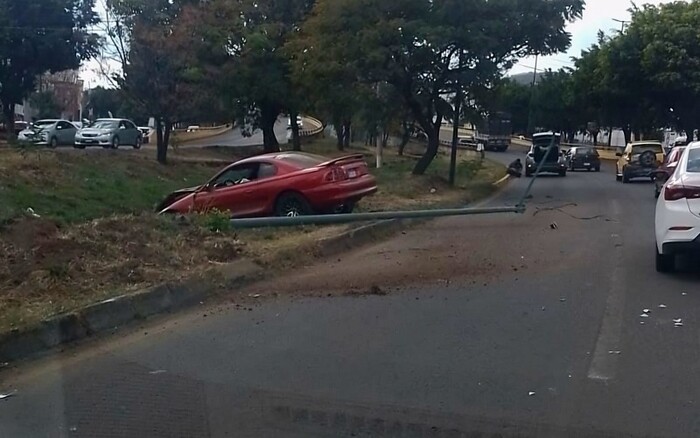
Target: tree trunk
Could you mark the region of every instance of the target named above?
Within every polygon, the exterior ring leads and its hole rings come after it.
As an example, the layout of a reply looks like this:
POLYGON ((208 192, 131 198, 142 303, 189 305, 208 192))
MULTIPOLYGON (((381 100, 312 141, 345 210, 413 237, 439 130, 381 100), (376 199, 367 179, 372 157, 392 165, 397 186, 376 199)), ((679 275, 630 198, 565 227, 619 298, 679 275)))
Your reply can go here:
POLYGON ((632 133, 631 128, 627 127, 622 129, 624 130, 623 131, 625 139, 625 144, 627 144, 631 142, 632 140, 632 133))
POLYGON ((289 117, 290 116, 292 135, 292 149, 295 151, 301 151, 301 143, 300 138, 299 127, 297 123, 298 111, 290 111, 289 117))
POLYGON ((351 122, 346 120, 343 124, 343 147, 347 149, 350 145, 351 141, 351 122))
POLYGON ((279 143, 274 129, 279 115, 279 113, 266 105, 262 105, 261 112, 261 126, 263 134, 263 144, 265 153, 276 152, 280 152, 279 143))
POLYGON ((610 147, 611 147, 612 143, 613 132, 614 128, 612 127, 610 127, 608 131, 608 135, 607 146, 610 147))
POLYGON ((600 132, 596 131, 592 133, 591 132, 593 144, 595 146, 597 146, 598 141, 598 137, 599 133, 600 132))
POLYGON ((439 147, 439 137, 442 120, 442 116, 438 115, 436 122, 433 124, 431 129, 427 130, 426 134, 428 138, 428 143, 425 152, 415 165, 413 172, 414 175, 423 175, 430 165, 437 154, 439 147))
POLYGON ((168 119, 164 120, 159 118, 156 123, 157 145, 157 161, 161 164, 167 164, 167 154, 172 126, 168 119))
POLYGON ((4 104, 3 102, 3 109, 2 107, 3 112, 4 120, 8 139, 15 139, 14 126, 15 113, 14 110, 14 103, 4 104))
POLYGON ((410 129, 410 125, 404 121, 403 126, 403 131, 402 135, 401 142, 399 145, 398 151, 398 155, 401 156, 404 154, 405 148, 410 140, 411 134, 410 129))

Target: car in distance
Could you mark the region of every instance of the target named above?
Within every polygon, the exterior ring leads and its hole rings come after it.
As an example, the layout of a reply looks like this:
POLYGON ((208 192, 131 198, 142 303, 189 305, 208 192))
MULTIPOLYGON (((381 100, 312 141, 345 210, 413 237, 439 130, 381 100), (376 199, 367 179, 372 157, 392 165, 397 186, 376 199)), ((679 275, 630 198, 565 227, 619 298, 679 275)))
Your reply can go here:
POLYGON ((677 164, 676 169, 664 186, 662 192, 657 201, 655 215, 656 254, 656 271, 661 272, 672 272, 675 268, 676 255, 684 253, 700 253, 700 141, 689 144, 677 164))
POLYGON ((295 216, 319 213, 350 213, 361 199, 376 192, 377 186, 375 178, 370 174, 363 155, 350 155, 335 159, 299 152, 285 152, 261 155, 235 162, 224 169, 203 185, 173 192, 156 208, 161 213, 176 213, 203 212, 214 210, 229 212, 232 217, 281 216, 295 216))
POLYGON ((664 163, 654 172, 655 197, 658 198, 664 185, 671 175, 675 170, 678 163, 679 162, 686 147, 684 146, 675 146, 666 156, 664 163))
POLYGON ((575 171, 582 168, 583 170, 600 172, 601 164, 599 155, 597 151, 594 147, 584 146, 578 146, 576 147, 572 147, 568 152, 568 166, 571 171, 575 171))
POLYGON ((55 148, 61 145, 73 145, 77 129, 73 123, 66 120, 58 119, 43 119, 33 123, 19 133, 18 138, 19 141, 33 143, 39 145, 46 145, 52 148, 55 148))
POLYGON ((540 169, 540 173, 555 173, 563 177, 566 176, 567 168, 567 161, 560 149, 561 134, 550 132, 534 133, 531 147, 526 158, 525 173, 528 178, 540 169), (550 151, 549 146, 552 146, 550 151))
POLYGON ((654 141, 630 142, 622 152, 617 152, 618 159, 616 166, 616 180, 627 184, 632 178, 648 178, 653 179, 655 175, 655 171, 664 161, 665 153, 661 143, 654 141))
POLYGON ((83 149, 87 146, 101 146, 104 148, 117 148, 122 145, 128 145, 138 149, 141 147, 143 140, 143 134, 133 122, 125 119, 98 119, 88 126, 81 129, 75 134, 75 147, 83 149))

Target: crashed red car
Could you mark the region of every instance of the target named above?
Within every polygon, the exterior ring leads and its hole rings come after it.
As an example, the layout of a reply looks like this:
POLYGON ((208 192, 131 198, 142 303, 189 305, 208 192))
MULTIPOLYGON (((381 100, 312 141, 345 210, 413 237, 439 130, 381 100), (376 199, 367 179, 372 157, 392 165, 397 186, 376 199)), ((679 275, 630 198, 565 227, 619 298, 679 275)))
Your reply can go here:
POLYGON ((281 216, 292 216, 328 213, 350 213, 361 199, 377 191, 376 179, 370 174, 363 155, 351 155, 335 159, 299 152, 284 152, 256 156, 233 163, 221 171, 205 184, 171 193, 158 207, 159 213, 178 213, 203 212, 215 209, 230 212, 232 217, 281 216))

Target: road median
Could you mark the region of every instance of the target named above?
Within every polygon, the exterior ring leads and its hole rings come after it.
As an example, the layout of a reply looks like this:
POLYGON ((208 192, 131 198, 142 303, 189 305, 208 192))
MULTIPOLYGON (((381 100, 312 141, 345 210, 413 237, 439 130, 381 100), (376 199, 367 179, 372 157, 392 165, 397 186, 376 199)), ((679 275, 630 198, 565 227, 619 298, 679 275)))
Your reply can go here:
MULTIPOLYGON (((207 214, 178 217, 159 217, 150 212, 154 203, 171 190, 205 180, 221 166, 182 162, 160 167, 138 153, 121 152, 63 154, 52 150, 28 154, 10 151, 0 156, 0 166, 6 175, 15 175, 12 181, 0 179, 0 184, 8 189, 0 191, 0 200, 7 208, 0 232, 0 361, 14 361, 78 339, 111 331, 116 327, 195 304, 208 297, 224 295, 241 303, 250 298, 238 296, 238 284, 265 276, 278 275, 305 263, 379 240, 406 226, 406 222, 386 221, 368 224, 296 227, 288 229, 230 229, 224 216, 207 214), (43 184, 42 175, 52 180, 53 186, 43 184)), ((454 189, 446 183, 447 156, 440 154, 426 176, 410 175, 416 159, 411 156, 398 157, 392 154, 386 156, 384 169, 373 171, 379 182, 380 194, 362 201, 358 211, 435 208, 471 204, 493 193, 505 169, 489 161, 476 160, 469 154, 460 157, 458 184, 454 189)), ((332 154, 366 153, 368 161, 374 160, 369 150, 362 148, 338 152, 332 142, 307 145, 309 152, 332 154)))

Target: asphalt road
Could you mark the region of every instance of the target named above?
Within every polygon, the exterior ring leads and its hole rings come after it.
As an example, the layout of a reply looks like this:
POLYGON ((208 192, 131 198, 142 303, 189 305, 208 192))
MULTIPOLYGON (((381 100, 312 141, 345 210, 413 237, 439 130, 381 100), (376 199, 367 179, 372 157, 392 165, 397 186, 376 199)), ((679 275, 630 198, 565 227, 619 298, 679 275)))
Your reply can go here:
MULTIPOLYGON (((700 276, 697 260, 672 277, 654 272, 653 189, 649 183, 617 184, 609 164, 599 173, 571 173, 566 178, 538 177, 526 214, 441 219, 409 229, 395 237, 248 288, 224 303, 209 305, 59 353, 39 361, 0 370, 0 393, 16 390, 15 396, 0 401, 0 437, 119 437, 498 436, 505 437, 636 436, 699 437, 700 351, 700 276), (239 295, 262 294, 256 305, 235 307, 239 295), (675 318, 683 318, 683 327, 674 327, 675 318)), ((509 205, 519 198, 529 179, 515 180, 487 204, 509 205)), ((491 155, 506 162, 518 153, 491 155)))
MULTIPOLYGON (((240 128, 234 128, 221 135, 185 143, 186 147, 230 146, 248 146, 263 145, 263 140, 262 131, 256 130, 252 136, 244 136, 240 128)), ((276 122, 275 131, 279 144, 285 144, 288 142, 287 137, 287 119, 283 117, 276 122)))

